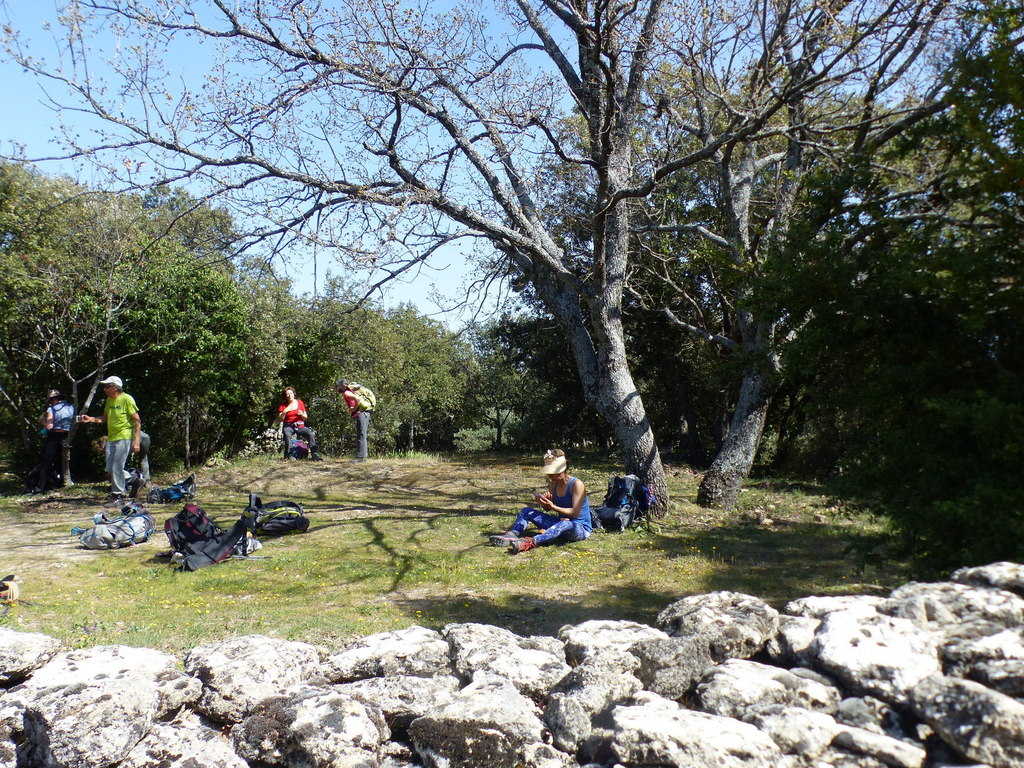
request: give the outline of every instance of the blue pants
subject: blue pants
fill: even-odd
[[[544,532],[533,537],[535,544],[542,545],[560,541],[566,543],[581,541],[589,537],[590,533],[583,528],[577,521],[552,515],[526,506],[519,513],[511,529],[517,536],[522,536],[530,522]]]

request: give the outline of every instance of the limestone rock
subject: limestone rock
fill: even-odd
[[[551,731],[555,745],[566,752],[573,753],[592,734],[592,722],[594,717],[609,710],[612,705],[624,701],[641,690],[642,684],[634,675],[625,670],[624,660],[631,659],[633,669],[640,665],[629,653],[619,656],[611,652],[593,654],[564,678],[549,696],[544,719]]]
[[[1020,627],[1024,622],[1024,598],[1006,590],[971,586],[954,582],[916,583],[905,584],[893,591],[889,598],[878,606],[879,612],[908,619],[923,628],[944,636],[959,637],[984,637],[1007,627]]]
[[[708,670],[697,688],[697,698],[703,710],[715,714],[739,719],[752,708],[775,706],[798,707],[830,714],[836,711],[841,697],[840,692],[835,688],[776,667],[746,660],[733,659]]]
[[[674,637],[698,637],[706,639],[713,659],[717,661],[733,658],[746,659],[757,653],[778,632],[778,612],[761,599],[740,593],[724,591],[684,598],[673,603],[659,613],[657,623],[659,628]]]
[[[203,691],[197,709],[206,716],[218,722],[227,723],[239,723],[262,700],[319,675],[321,670],[319,654],[313,646],[305,643],[286,641],[263,636],[247,636],[197,647],[185,656],[184,665],[186,670],[202,681]]]
[[[985,763],[997,768],[1018,768],[1024,764],[1024,703],[974,682],[935,674],[921,681],[911,693],[909,702],[915,713],[926,722],[951,746],[965,757]]]
[[[186,712],[172,722],[156,724],[145,738],[134,747],[118,768],[223,768],[248,768],[248,764],[237,755],[228,740],[218,731],[203,725],[194,713]]]
[[[61,649],[61,642],[44,634],[19,632],[0,627],[0,686],[6,687],[24,680],[35,670],[42,666],[55,656]]]
[[[619,620],[589,620],[577,625],[568,625],[560,629],[558,637],[564,642],[566,657],[571,663],[578,664],[595,654],[610,652],[619,655],[627,653],[632,646],[642,640],[668,638],[667,634],[650,626],[631,621]]]
[[[495,674],[509,681],[525,694],[539,701],[544,699],[552,689],[570,670],[565,658],[562,644],[552,638],[523,638],[503,628],[479,624],[448,624],[441,633],[451,646],[456,673],[470,681],[481,673]]]
[[[650,766],[684,766],[688,768],[776,768],[783,756],[772,739],[754,726],[734,719],[657,703],[616,707],[612,714],[614,732],[611,747],[618,761],[627,765]]]
[[[800,616],[780,615],[778,632],[766,642],[765,651],[772,662],[782,666],[810,666],[813,658],[810,650],[815,634],[821,623],[819,618]]]
[[[324,663],[324,675],[332,682],[349,682],[372,677],[403,676],[429,677],[436,675],[450,675],[453,670],[448,643],[437,631],[418,626],[413,626],[406,629],[380,633],[354,640],[343,649],[329,656]]]
[[[631,653],[641,662],[637,674],[646,689],[671,699],[680,699],[687,695],[701,678],[705,671],[714,664],[708,638],[702,635],[694,637],[668,637],[661,639],[642,640],[632,646]]]
[[[526,746],[543,742],[544,729],[539,710],[533,702],[522,694],[510,683],[492,674],[484,673],[456,695],[451,702],[412,722],[408,731],[414,747],[427,768],[516,768],[526,764]]]
[[[22,711],[23,750],[27,764],[68,768],[104,768],[122,760],[160,718],[197,699],[200,692],[198,681],[177,670],[174,658],[155,650],[122,646],[105,646],[59,654],[8,694],[8,702]]]
[[[937,640],[933,635],[906,619],[875,614],[868,615],[856,610],[846,610],[826,615],[810,649],[816,667],[833,676],[855,693],[867,693],[891,703],[905,699],[907,692],[923,679],[940,671]]]
[[[246,760],[263,765],[288,767],[298,765],[310,768],[353,768],[376,765],[382,746],[391,736],[380,709],[348,695],[331,689],[300,685],[260,702],[246,718],[232,729],[231,736],[237,753]]]
[[[951,580],[955,582],[977,586],[1003,589],[1024,596],[1024,564],[1005,562],[998,562],[989,565],[957,569],[951,576]]]
[[[362,680],[334,686],[335,690],[380,708],[395,735],[405,737],[410,723],[415,719],[451,702],[460,687],[458,679],[453,676],[420,677],[396,675]]]

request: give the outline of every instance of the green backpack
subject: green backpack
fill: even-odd
[[[371,412],[375,410],[376,404],[376,396],[368,387],[353,382],[348,386],[358,400],[358,406],[360,411],[364,411]]]

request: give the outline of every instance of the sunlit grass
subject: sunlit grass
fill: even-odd
[[[625,618],[652,623],[663,606],[687,594],[727,589],[758,595],[777,605],[808,594],[853,592],[893,584],[904,576],[898,565],[879,560],[868,568],[846,553],[850,537],[879,535],[872,522],[836,518],[813,488],[790,489],[751,483],[735,513],[708,512],[693,505],[698,479],[684,469],[670,473],[673,507],[668,517],[618,535],[597,532],[587,541],[513,556],[488,544],[486,534],[502,531],[541,482],[532,458],[484,457],[474,460],[415,455],[356,464],[342,460],[313,463],[261,459],[199,472],[199,501],[216,520],[229,525],[239,514],[251,489],[266,499],[289,498],[306,506],[313,524],[307,534],[264,540],[264,547],[251,559],[236,559],[192,573],[179,573],[155,554],[167,548],[161,526],[179,507],[150,506],[160,529],[148,544],[112,552],[85,552],[68,533],[74,525],[88,525],[102,492],[101,486],[69,488],[48,497],[0,498],[0,521],[10,533],[4,569],[21,575],[23,602],[6,607],[0,626],[44,632],[75,646],[122,643],[180,651],[198,643],[235,635],[258,633],[331,645],[349,637],[417,624],[439,628],[448,622],[478,621],[503,625],[523,634],[554,633],[561,625],[591,618]],[[600,504],[612,465],[596,459],[572,468],[591,489],[591,503]]]

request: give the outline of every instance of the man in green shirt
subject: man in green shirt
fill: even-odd
[[[140,452],[141,419],[134,398],[123,391],[123,382],[118,376],[111,376],[100,382],[104,389],[106,400],[103,417],[82,416],[81,421],[88,423],[103,423],[107,425],[106,465],[111,481],[111,496],[107,506],[119,506],[125,502],[127,495],[125,484],[125,465],[131,452]]]

